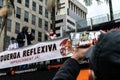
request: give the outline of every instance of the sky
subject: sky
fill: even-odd
[[[93,0],[93,2],[92,6],[87,6],[89,7],[86,6],[88,10],[87,18],[95,17],[96,16],[103,15],[109,13],[109,5],[104,2],[104,0],[101,0],[102,2],[99,6],[95,0]],[[113,9],[113,13],[120,12],[120,0],[112,0]],[[78,0],[84,5],[85,5],[83,1],[84,0]]]

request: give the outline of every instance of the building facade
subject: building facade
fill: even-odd
[[[58,0],[56,10],[56,32],[58,36],[62,37],[63,33],[61,32],[73,30],[81,27],[86,27],[87,25],[86,14],[87,16],[87,8],[82,5],[79,1],[75,0]]]
[[[14,0],[15,2],[14,1],[15,7],[15,16],[14,14],[10,16],[8,16],[7,23],[7,29],[6,44],[6,49],[10,43],[10,39],[11,37],[15,37],[16,38],[18,33],[20,32],[23,26],[28,26],[29,28],[29,32],[33,33],[34,37],[35,35],[35,40],[32,42],[33,44],[39,42],[47,40],[47,36],[46,36],[45,32],[50,30],[50,26],[52,22],[51,20],[51,16],[50,12],[47,11],[46,6],[46,1],[48,0]],[[0,45],[1,43],[0,50],[1,52],[3,48],[3,32],[2,35],[0,39]],[[5,0],[0,0],[0,5],[1,7],[4,6],[5,2]],[[2,19],[0,16],[0,27],[1,25]]]

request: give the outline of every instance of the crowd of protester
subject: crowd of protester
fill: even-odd
[[[12,50],[23,47],[33,44],[30,42],[34,40],[34,37],[32,33],[28,32],[28,28],[29,27],[25,26],[21,29],[23,30],[19,33],[18,34],[16,40],[13,36],[11,39],[11,42],[8,47],[7,50]],[[27,69],[38,67],[38,64],[40,67],[39,62],[35,63],[34,63],[22,65],[17,67],[18,70],[22,70]],[[52,29],[48,32],[46,32],[47,37],[48,35],[48,40],[52,40],[57,38],[55,32],[56,31]],[[61,61],[54,60],[51,60],[42,62],[43,64],[44,65],[51,64],[52,63],[53,64]],[[13,67],[12,68],[13,70]]]
[[[11,43],[8,47],[8,50],[12,50],[18,48],[30,45],[32,44],[31,41],[33,41],[35,38],[32,33],[28,32],[28,28],[29,27],[25,26],[21,29],[23,30],[19,33],[18,34],[16,40],[13,36],[11,39]],[[46,32],[47,37],[48,35],[48,40],[52,40],[57,38],[56,34],[54,29],[50,29],[50,31],[48,32]]]

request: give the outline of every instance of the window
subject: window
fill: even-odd
[[[8,8],[13,8],[12,4],[8,4]]]
[[[0,29],[2,25],[2,17],[0,17]]]
[[[42,19],[40,17],[38,21],[38,25],[41,29],[42,27]]]
[[[21,0],[17,0],[18,3],[21,3]]]
[[[63,19],[59,19],[61,20],[56,20],[55,23],[59,23],[63,22]]]
[[[38,32],[38,41],[42,41],[42,33],[40,32]]]
[[[29,9],[29,0],[25,0],[25,7],[28,7]]]
[[[60,25],[59,27],[55,27],[55,30],[60,30]]]
[[[43,6],[39,5],[39,14],[43,15],[42,14],[42,7]]]
[[[20,19],[21,17],[21,8],[17,7],[16,13],[16,17]]]
[[[26,10],[24,13],[24,21],[28,22],[29,18],[28,20],[29,16],[29,14]]]
[[[48,12],[46,8],[45,11],[45,17],[48,18]]]
[[[31,32],[34,37],[35,37],[35,30],[33,29],[31,29]]]
[[[10,36],[6,36],[6,49],[9,45],[10,43]]]
[[[55,35],[58,36],[58,37],[62,35],[59,33]]]
[[[3,4],[3,0],[0,0],[0,8],[2,8]]]
[[[48,23],[49,22],[45,21],[45,30],[48,31]]]
[[[45,35],[45,41],[48,40],[48,37],[49,36]]]
[[[69,8],[71,8],[71,4],[70,0],[68,4]]]
[[[67,22],[74,26],[76,26],[74,25],[76,24],[71,21],[67,19]]]
[[[36,21],[36,16],[32,14],[32,24],[35,25]]]
[[[75,30],[69,26],[67,26],[67,29],[70,30]]]
[[[9,19],[7,19],[7,30],[10,31],[11,31],[11,25],[12,21]]]
[[[20,23],[16,22],[15,32],[17,35],[20,31]]]
[[[73,10],[73,8],[74,4],[72,2],[71,4],[71,10]]]
[[[54,16],[51,11],[50,15],[52,16],[50,16],[51,18],[52,21],[54,19],[53,15]]]
[[[36,4],[33,0],[32,6],[32,10],[36,11]]]

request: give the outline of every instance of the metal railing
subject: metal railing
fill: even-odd
[[[87,26],[98,24],[110,21],[110,15],[108,14],[102,14],[104,15],[100,15],[90,18],[87,19]],[[119,19],[120,17],[120,11],[116,11],[115,13],[114,11],[114,20]]]

